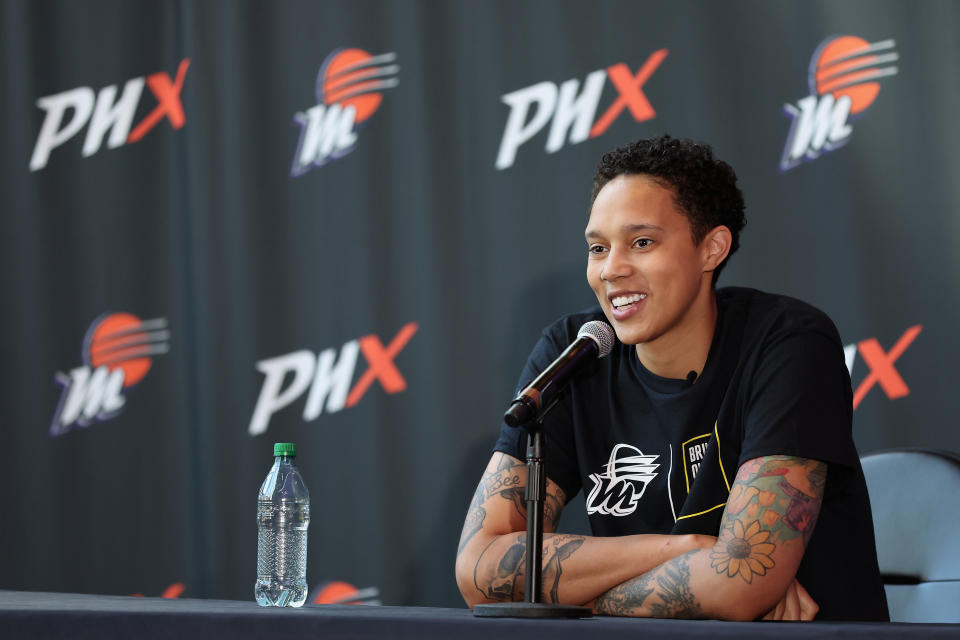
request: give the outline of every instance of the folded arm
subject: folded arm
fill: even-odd
[[[526,464],[498,451],[492,457],[478,486],[466,518],[457,554],[456,575],[459,588],[468,605],[500,601],[523,600],[526,554],[526,507],[524,494],[526,485]],[[548,479],[544,507],[543,576],[543,601],[568,604],[583,604],[631,578],[646,572],[678,555],[694,549],[709,548],[716,539],[711,536],[638,535],[604,538],[554,533],[566,498],[563,489]]]
[[[740,467],[725,508],[719,537],[712,548],[695,550],[679,555],[650,571],[619,584],[589,603],[597,613],[646,617],[705,618],[752,620],[771,610],[788,593],[819,514],[828,466],[820,461],[784,456],[767,456],[748,461]]]

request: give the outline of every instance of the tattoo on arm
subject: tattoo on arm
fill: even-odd
[[[687,558],[693,551],[678,557],[676,562],[671,562],[664,565],[656,581],[659,588],[657,595],[662,603],[651,603],[651,612],[654,617],[675,618],[697,618],[702,617],[700,605],[692,593],[690,587],[690,572]]]
[[[552,603],[560,603],[559,590],[562,571],[562,562],[570,557],[584,542],[583,537],[571,535],[557,535],[550,538],[548,550],[545,545],[543,561],[542,586],[546,590],[549,584],[549,593],[545,594],[545,601]]]
[[[565,493],[558,487],[548,484],[544,504],[544,513],[545,525],[549,530],[555,531],[558,525],[560,516],[565,502]]]
[[[808,543],[818,516],[826,481],[827,465],[819,461],[783,456],[771,456],[746,462],[740,469],[728,500],[717,545],[711,555],[711,565],[717,573],[733,578],[739,575],[745,582],[752,583],[754,575],[763,576],[776,565],[772,556],[777,547],[800,537],[804,547]]]
[[[525,586],[522,581],[525,577],[527,547],[525,534],[518,534],[504,553],[498,558],[487,558],[488,551],[499,541],[495,540],[482,552],[474,570],[474,585],[483,596],[490,599],[502,601],[515,601],[523,598]],[[543,552],[543,569],[542,574],[545,602],[560,603],[560,578],[563,572],[563,562],[572,556],[584,542],[585,537],[577,535],[548,535],[544,537]]]
[[[525,487],[505,488],[499,492],[500,497],[512,503],[517,513],[521,516],[525,518],[526,514]]]
[[[519,516],[526,520],[525,486],[526,482],[526,465],[499,452],[494,459],[494,471],[486,470],[477,488],[466,517],[457,554],[459,556],[470,541],[483,527],[489,501],[497,498],[508,501]],[[526,559],[526,538],[523,533],[511,538],[511,542],[500,557],[493,557],[493,547],[503,550],[503,539],[499,537],[492,540],[480,554],[474,568],[474,585],[485,598],[504,601],[522,599]],[[544,504],[544,524],[549,533],[544,536],[543,553],[543,583],[548,601],[558,602],[563,563],[585,542],[583,536],[555,535],[548,531],[555,530],[565,499],[565,493],[554,483],[548,483]]]
[[[457,553],[458,556],[477,532],[481,530],[487,513],[483,505],[488,499],[497,494],[513,503],[520,514],[525,517],[526,513],[523,498],[523,488],[526,476],[525,465],[519,463],[502,453],[498,453],[497,467],[493,472],[485,471],[477,487],[466,517]]]
[[[468,511],[464,524],[457,552],[458,557],[466,545],[478,531],[482,529],[483,523],[486,516],[486,510],[477,503],[475,498]]]
[[[637,615],[646,612],[652,617],[675,618],[703,618],[701,606],[692,593],[690,587],[690,572],[688,558],[694,551],[678,557],[649,572],[615,587],[599,597],[594,604],[596,611],[601,614],[623,616]],[[649,599],[647,610],[642,609]]]
[[[616,616],[629,616],[637,609],[641,607],[654,590],[652,583],[654,579],[654,570],[621,584],[611,589],[597,598],[595,602],[595,609],[600,614]]]
[[[738,576],[750,584],[755,576],[763,576],[776,565],[773,556],[778,547],[799,541],[805,547],[811,536],[818,516],[827,478],[827,465],[819,461],[785,456],[769,456],[749,461],[740,467],[725,509],[719,539],[710,554],[710,565],[717,574],[733,578]],[[644,574],[620,584],[597,598],[592,605],[598,614],[682,618],[703,618],[702,606],[690,588],[689,557],[703,552],[695,550],[675,558]]]
[[[467,514],[458,547],[458,557],[468,543],[482,528],[487,512],[484,506],[493,496],[498,496],[512,504],[518,515],[525,519],[526,515],[525,489],[526,481],[526,465],[517,461],[502,453],[497,453],[497,464],[494,471],[485,471],[476,490]],[[544,504],[545,525],[551,530],[555,529],[565,501],[565,493],[555,485],[549,485]]]
[[[815,496],[816,495],[823,497],[825,490],[827,475],[827,465],[824,463],[818,463],[809,469],[808,480]]]
[[[522,593],[520,589],[520,579],[524,572],[526,557],[525,535],[519,535],[502,556],[496,561],[485,561],[484,558],[491,547],[497,543],[497,539],[493,540],[482,552],[474,569],[474,585],[483,596],[494,600],[503,601],[519,600]],[[486,572],[480,567],[486,567]]]

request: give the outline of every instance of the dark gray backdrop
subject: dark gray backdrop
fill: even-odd
[[[853,414],[860,453],[904,445],[960,450],[954,422],[959,227],[958,222],[960,7],[953,2],[373,2],[4,2],[0,5],[2,189],[6,205],[0,228],[0,382],[0,467],[4,472],[5,514],[0,527],[0,588],[157,595],[176,582],[192,597],[250,598],[255,568],[254,501],[275,441],[295,441],[312,500],[308,576],[312,584],[332,579],[381,588],[385,604],[459,605],[452,564],[463,516],[521,366],[542,327],[561,314],[589,305],[583,238],[593,166],[604,151],[633,139],[664,133],[707,141],[738,170],[749,209],[742,247],[719,283],[752,286],[804,298],[830,313],[848,346],[873,339],[886,354],[910,326],[923,328],[892,366],[910,393],[893,399],[877,384]],[[545,153],[549,125],[520,147],[511,168],[494,168],[510,109],[501,96],[545,81],[556,85],[623,62],[633,75],[660,48],[669,53],[641,89],[657,115],[639,123],[625,110],[602,135]],[[847,144],[784,173],[779,166],[791,123],[782,108],[811,94],[807,70],[820,44],[836,34],[895,44],[895,68],[868,109],[851,118]],[[408,322],[417,332],[392,360],[407,388],[388,394],[378,377],[355,405],[304,420],[308,391],[271,416],[266,433],[247,432],[265,377],[257,362],[304,350],[315,354],[373,334],[385,348]],[[43,169],[29,167],[46,113],[37,100],[80,87],[101,88],[162,72],[172,84],[183,59],[190,59],[179,95],[186,121],[177,129],[166,116],[139,141],[82,155],[87,126],[51,152]],[[167,321],[169,351],[153,355],[147,376],[125,392],[120,413],[53,437],[49,430],[63,393],[54,376],[86,365],[84,335],[110,311]],[[293,116],[317,105],[316,75],[334,51],[353,48],[395,56],[394,86],[384,88],[380,107],[358,127],[352,152],[291,178],[301,128]],[[135,127],[158,103],[145,85],[131,123]],[[620,95],[607,78],[593,121]],[[856,390],[872,369],[858,352],[851,377]],[[582,500],[565,513],[566,527],[582,527]],[[349,378],[355,384],[368,367],[362,352]]]

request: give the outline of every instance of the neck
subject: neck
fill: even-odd
[[[711,347],[718,316],[716,297],[709,274],[695,300],[680,322],[665,333],[652,341],[636,345],[636,351],[641,362],[647,370],[661,377],[677,379],[686,379],[691,371],[696,372],[698,377],[702,373]]]

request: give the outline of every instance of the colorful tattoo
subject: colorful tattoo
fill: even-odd
[[[730,579],[739,575],[746,583],[751,583],[755,575],[762,576],[776,565],[772,555],[778,546],[798,538],[806,545],[813,531],[818,516],[826,481],[827,465],[819,461],[783,456],[770,456],[749,461],[741,467],[728,500],[718,542],[711,554],[711,565],[718,574],[726,574]]]
[[[770,530],[761,530],[759,521],[754,521],[745,530],[740,520],[734,520],[732,537],[727,538],[725,549],[711,551],[711,567],[715,568],[718,574],[726,572],[729,577],[733,577],[739,574],[747,583],[751,583],[753,575],[765,575],[767,569],[773,568],[775,564],[770,555],[777,547],[773,544],[766,541],[770,536]],[[718,541],[718,547],[723,544]]]

